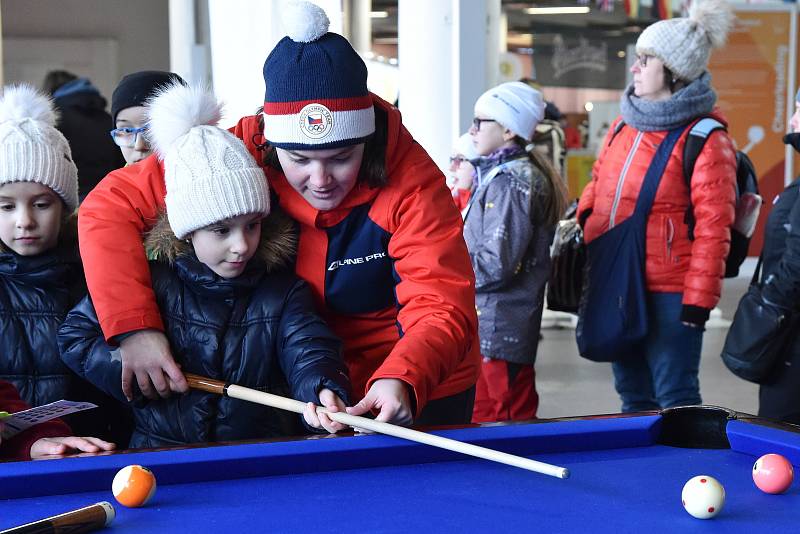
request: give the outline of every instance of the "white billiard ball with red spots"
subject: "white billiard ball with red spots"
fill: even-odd
[[[681,497],[683,506],[689,514],[696,518],[703,519],[707,519],[715,517],[723,508],[725,501],[725,492],[724,488],[715,478],[705,475],[700,475],[692,478],[684,485]]]

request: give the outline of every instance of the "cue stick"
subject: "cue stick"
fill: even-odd
[[[324,413],[333,420],[352,427],[362,428],[383,434],[457,452],[468,455],[513,466],[562,479],[569,477],[569,470],[565,468],[490,449],[467,443],[360,416],[351,415],[344,412],[330,412],[318,406],[317,413]],[[306,406],[304,402],[208,378],[186,372],[185,377],[190,387],[200,390],[302,414]]]
[[[92,505],[54,516],[9,529],[0,531],[0,534],[52,534],[65,533],[74,534],[87,532],[108,526],[115,518],[115,511],[112,505],[105,500]]]

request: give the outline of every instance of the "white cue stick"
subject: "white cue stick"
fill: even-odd
[[[326,414],[333,420],[352,427],[363,428],[374,432],[412,441],[520,468],[546,475],[564,479],[569,477],[569,470],[565,468],[463,442],[360,416],[355,416],[342,412],[330,412],[318,406],[317,411]],[[187,373],[185,376],[190,387],[197,389],[301,414],[305,411],[306,403],[296,400],[240,386]]]

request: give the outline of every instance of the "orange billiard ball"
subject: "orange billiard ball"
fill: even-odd
[[[156,480],[154,474],[148,469],[140,465],[128,465],[118,471],[113,480],[112,485],[112,491],[114,496],[119,503],[127,507],[139,507],[145,505],[152,497],[156,489]]]

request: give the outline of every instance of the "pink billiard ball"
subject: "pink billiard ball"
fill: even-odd
[[[785,457],[778,454],[767,454],[760,457],[754,464],[752,475],[756,486],[763,491],[770,494],[777,494],[782,493],[787,490],[792,483],[793,479],[793,466]]]

